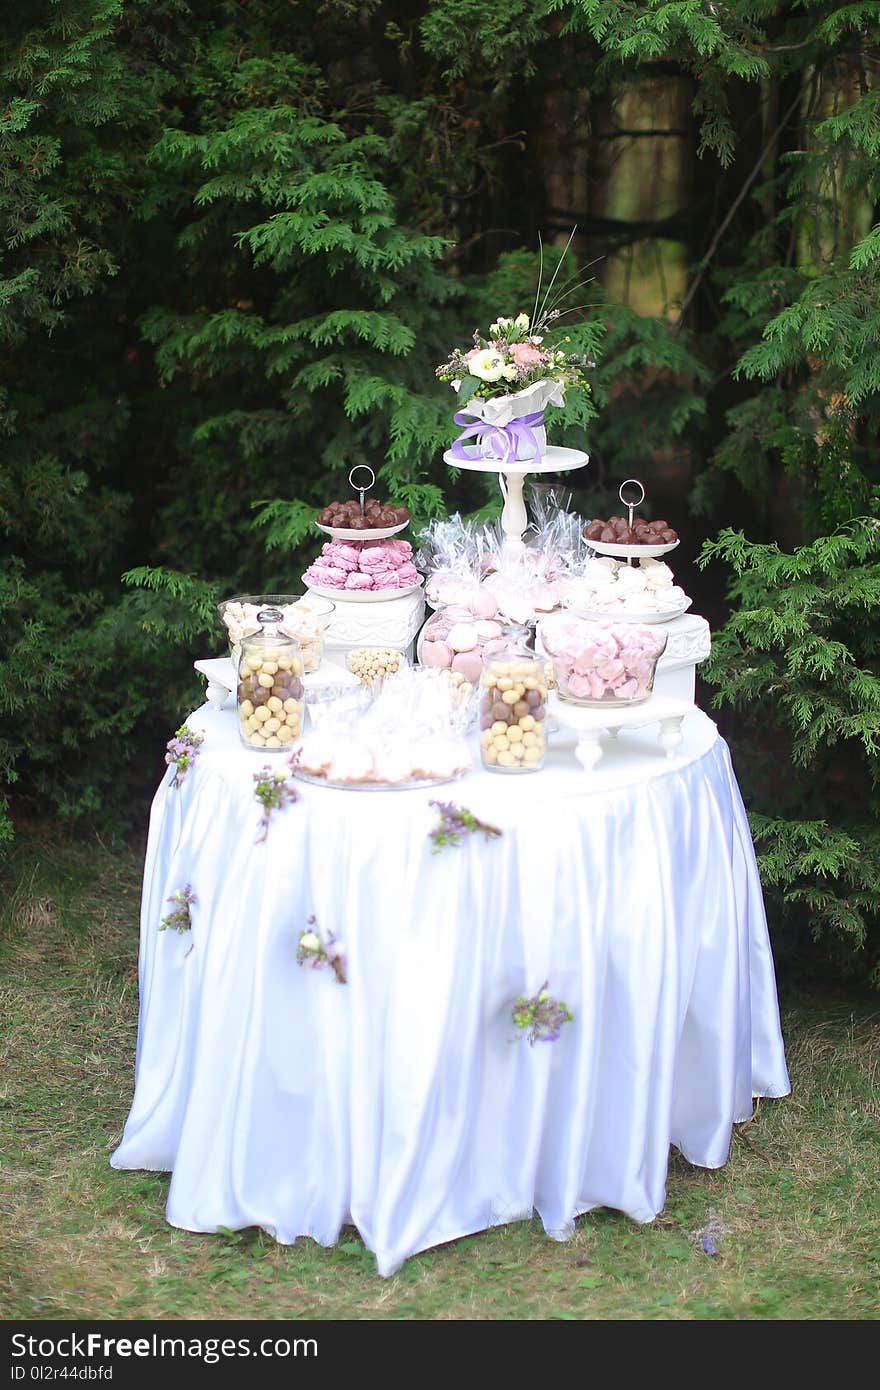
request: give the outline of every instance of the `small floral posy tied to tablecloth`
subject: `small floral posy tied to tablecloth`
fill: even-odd
[[[789,1090],[778,1017],[773,966],[751,838],[726,747],[711,721],[696,709],[685,718],[683,744],[668,757],[643,730],[623,731],[587,780],[564,733],[552,740],[543,772],[511,778],[478,769],[451,787],[368,795],[288,781],[287,757],[278,753],[270,771],[238,739],[235,709],[204,707],[189,717],[153,804],[143,892],[138,1050],[134,1099],[114,1167],[171,1171],[167,1219],[193,1232],[259,1226],[285,1244],[306,1236],[328,1246],[353,1222],[386,1276],[419,1250],[537,1212],[549,1236],[566,1238],[577,1215],[604,1204],[648,1223],[663,1209],[670,1143],[695,1164],[714,1168],[726,1162],[733,1124],[750,1116],[753,1096],[781,1096]]]

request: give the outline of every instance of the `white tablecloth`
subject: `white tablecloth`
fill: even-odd
[[[300,800],[273,815],[266,843],[255,844],[260,814],[252,777],[267,759],[239,746],[234,712],[205,707],[189,720],[208,736],[195,766],[179,789],[166,776],[154,800],[145,870],[140,967],[140,1015],[134,1100],[114,1167],[171,1171],[168,1221],[193,1232],[258,1225],[286,1244],[304,1234],[327,1246],[353,1221],[385,1275],[415,1251],[537,1211],[549,1236],[568,1237],[575,1215],[604,1204],[645,1223],[662,1211],[670,1143],[694,1164],[716,1168],[727,1160],[732,1124],[750,1116],[753,1098],[789,1092],[766,925],[752,844],[726,746],[708,717],[696,711],[685,720],[685,744],[669,762],[646,730],[622,734],[596,773],[584,774],[560,735],[543,772],[510,778],[480,771],[434,791],[345,792],[300,783]],[[533,994],[545,980],[575,1014],[556,1041],[531,1046],[510,1020],[515,996]],[[433,798],[455,802],[504,830],[497,841],[477,837],[432,854]],[[297,939],[312,915],[346,945],[348,983],[296,964]],[[191,932],[158,931],[172,893],[189,883],[196,895]]]

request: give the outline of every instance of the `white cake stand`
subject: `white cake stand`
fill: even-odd
[[[497,473],[504,502],[501,521],[504,538],[504,559],[514,562],[520,558],[525,548],[522,538],[528,524],[528,517],[523,495],[524,480],[527,475],[567,471],[582,467],[589,462],[589,455],[578,450],[555,446],[546,446],[539,458],[519,459],[502,465],[501,460],[481,456],[476,446],[464,446],[465,459],[446,451],[443,456],[447,465],[464,470]]]

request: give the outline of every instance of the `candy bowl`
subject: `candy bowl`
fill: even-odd
[[[458,672],[472,685],[477,685],[483,670],[482,651],[485,643],[502,636],[503,624],[493,619],[478,619],[465,607],[450,606],[438,610],[428,620],[420,633],[417,645],[417,658],[422,666]]]
[[[374,689],[380,687],[384,680],[395,675],[407,664],[405,655],[396,649],[370,646],[351,649],[347,654],[346,661],[347,669],[360,680],[364,686]]]
[[[540,644],[552,659],[560,700],[582,705],[603,707],[639,704],[648,699],[652,692],[657,663],[667,644],[667,634],[653,626],[586,620],[567,613],[552,616],[539,625]]]
[[[279,610],[283,616],[278,628],[282,635],[293,638],[298,642],[305,674],[317,670],[323,658],[324,648],[324,633],[335,613],[335,604],[328,599],[310,593],[305,595],[290,594],[240,595],[226,600],[217,605],[221,620],[227,631],[230,653],[235,663],[239,661],[243,638],[254,635],[261,629],[256,617],[262,609],[268,606]]]

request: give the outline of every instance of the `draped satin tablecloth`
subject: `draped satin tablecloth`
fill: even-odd
[[[668,761],[647,729],[621,733],[595,773],[583,773],[563,735],[555,735],[545,770],[516,778],[477,771],[444,788],[366,793],[299,784],[300,800],[272,814],[267,840],[256,845],[260,814],[252,776],[267,760],[239,746],[234,710],[203,707],[188,722],[207,733],[199,758],[178,789],[165,777],[153,803],[143,892],[136,1092],[114,1167],[171,1171],[167,1220],[192,1232],[260,1226],[282,1243],[304,1235],[329,1246],[351,1221],[388,1275],[414,1252],[537,1211],[549,1236],[566,1238],[578,1214],[604,1204],[647,1223],[663,1209],[670,1144],[694,1164],[712,1168],[726,1162],[733,1124],[752,1114],[752,1098],[789,1092],[772,961],[752,842],[726,745],[699,710],[686,717],[682,749]],[[510,1019],[515,996],[534,994],[545,980],[575,1015],[556,1041],[530,1045]],[[296,964],[297,938],[312,916],[345,944],[348,983]],[[429,800],[453,801],[504,831],[496,841],[476,835],[434,854],[428,836],[438,817]],[[196,896],[190,932],[158,931],[172,892],[189,884]]]

